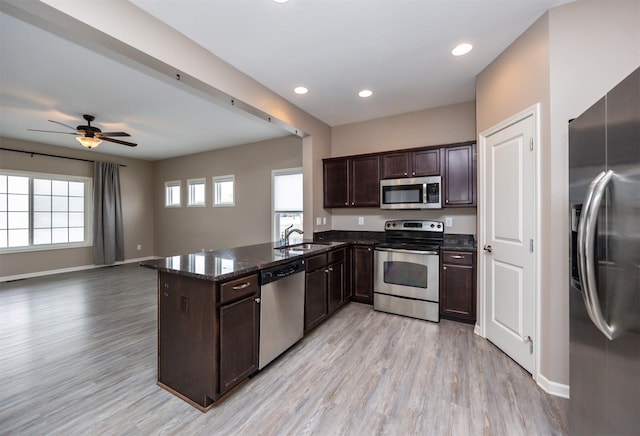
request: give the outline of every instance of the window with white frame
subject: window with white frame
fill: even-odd
[[[83,177],[0,170],[0,251],[5,252],[86,246],[91,244],[91,225],[92,215],[91,178]]]
[[[273,215],[274,219],[273,234],[274,240],[280,240],[284,235],[285,230],[289,227],[302,230],[303,226],[303,179],[302,168],[292,168],[294,169],[273,170],[272,174],[273,182]],[[304,235],[297,233],[291,233],[289,240],[290,244],[302,242]]]
[[[187,180],[188,190],[188,200],[187,207],[201,207],[205,206],[205,191],[206,179],[202,178],[197,179],[191,179]]]
[[[227,175],[225,176],[221,176],[213,177],[213,206],[234,206],[235,202],[234,194],[235,188],[235,175]]]
[[[181,181],[166,181],[165,184],[165,207],[181,207]]]

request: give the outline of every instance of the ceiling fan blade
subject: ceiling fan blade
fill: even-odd
[[[100,136],[102,137],[106,136],[111,137],[127,137],[131,136],[131,135],[125,132],[102,132],[100,133],[96,133],[96,136]]]
[[[66,127],[72,130],[76,131],[76,128],[68,125],[61,122],[56,121],[52,120],[47,120],[50,122]]]
[[[135,143],[133,143],[125,141],[115,139],[107,137],[101,136],[100,139],[106,141],[120,144],[125,145],[131,147],[135,147],[138,145]]]
[[[73,135],[77,135],[77,132],[71,133],[73,132],[62,132],[45,130],[33,129],[26,129],[29,131],[42,132],[53,133],[66,134]]]

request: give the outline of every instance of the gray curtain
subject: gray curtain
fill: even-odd
[[[113,163],[95,162],[94,169],[94,210],[93,243],[94,263],[98,265],[109,264],[124,260],[124,243],[119,174],[119,165]]]

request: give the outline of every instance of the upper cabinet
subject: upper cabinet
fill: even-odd
[[[443,170],[444,207],[468,207],[476,205],[476,143],[465,143],[456,145],[443,147],[444,172]]]
[[[381,167],[382,179],[412,177],[440,175],[440,147],[435,148],[394,153],[389,153],[381,155]]]
[[[380,207],[380,179],[386,179],[437,176],[442,176],[442,207],[476,207],[476,142],[470,141],[460,143],[373,154],[323,159],[324,195],[324,208],[364,207]]]
[[[380,179],[379,168],[379,155],[368,155],[356,157],[328,159],[324,160],[324,208],[353,207],[379,207],[379,183]]]

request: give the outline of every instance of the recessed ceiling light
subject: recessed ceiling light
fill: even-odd
[[[365,98],[369,97],[373,95],[373,92],[370,90],[367,89],[360,91],[358,94],[360,97]]]
[[[452,55],[456,56],[460,56],[468,53],[472,50],[473,46],[470,44],[466,43],[462,43],[455,47],[451,52]]]
[[[295,88],[294,91],[296,94],[303,95],[309,92],[307,88],[302,86],[299,86]]]
[[[274,2],[279,3],[285,3],[289,1],[287,0],[273,0]]]

